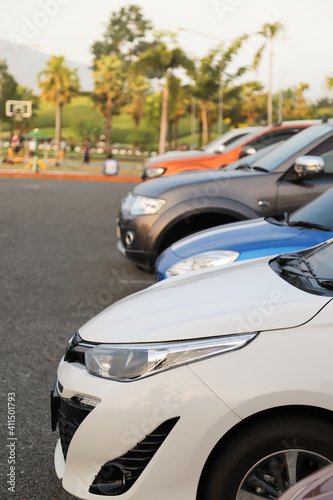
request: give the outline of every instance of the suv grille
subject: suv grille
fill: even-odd
[[[59,431],[62,449],[65,460],[67,456],[69,446],[74,435],[79,426],[90,412],[93,408],[82,407],[78,404],[73,403],[68,400],[61,399],[59,411],[58,415],[58,419]]]

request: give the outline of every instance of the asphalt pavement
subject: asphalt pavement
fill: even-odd
[[[137,268],[119,254],[116,248],[116,217],[122,197],[134,187],[133,183],[111,183],[38,178],[16,179],[0,178],[0,345],[1,405],[0,500],[14,499],[27,500],[63,500],[72,498],[63,489],[54,472],[53,455],[57,434],[50,431],[49,394],[56,370],[69,338],[85,322],[112,303],[151,284],[153,277]]]

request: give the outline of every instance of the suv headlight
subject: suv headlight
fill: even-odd
[[[131,215],[152,215],[157,213],[162,207],[166,202],[165,200],[156,198],[152,198],[138,195],[133,197],[134,199],[130,208]]]
[[[166,276],[169,277],[175,276],[186,272],[199,270],[200,269],[213,267],[225,265],[233,262],[237,259],[240,254],[238,252],[226,250],[217,250],[215,251],[209,251],[201,253],[196,254],[192,256],[179,261],[168,268],[166,272]]]
[[[158,167],[146,167],[145,169],[145,173],[146,177],[151,178],[161,176],[166,170],[166,168]]]
[[[217,338],[176,342],[171,343],[155,344],[112,345],[104,344],[91,348],[85,352],[85,363],[87,371],[93,375],[113,380],[122,381],[130,381],[148,376],[177,366],[186,364],[219,354],[235,350],[244,346],[257,336],[257,333],[230,335]]]

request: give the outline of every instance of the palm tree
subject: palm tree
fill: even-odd
[[[169,132],[168,136],[169,144],[169,148],[172,149],[171,143],[174,141],[173,149],[176,149],[178,146],[178,123],[180,118],[184,116],[191,103],[191,98],[189,94],[189,90],[188,86],[182,86],[181,79],[173,75],[169,75],[168,89],[169,95],[168,117],[169,125]]]
[[[208,110],[214,110],[213,104],[218,95],[219,107],[216,117],[219,121],[219,133],[222,133],[224,99],[223,95],[233,81],[243,75],[247,68],[241,67],[233,74],[227,72],[228,67],[241,48],[243,43],[249,36],[243,35],[236,39],[226,49],[222,43],[215,49],[209,52],[207,56],[201,59],[199,65],[194,72],[193,79],[195,83],[192,92],[195,97],[199,99],[201,111],[201,117],[204,145],[209,142],[209,137],[208,124],[209,120],[208,115]]]
[[[249,81],[244,83],[242,87],[242,91],[241,114],[246,117],[249,126],[253,126],[255,121],[259,115],[264,115],[265,111],[265,100],[263,92],[263,85],[258,81]]]
[[[269,66],[268,83],[267,106],[267,121],[270,126],[272,123],[272,71],[273,49],[273,40],[277,38],[280,33],[284,32],[284,27],[281,23],[277,22],[272,24],[266,23],[264,24],[262,29],[257,34],[261,35],[265,40],[262,46],[258,50],[255,55],[253,64],[253,68],[256,69],[261,61],[262,54],[267,45],[269,49]]]
[[[65,64],[65,58],[62,56],[56,56],[52,55],[47,63],[47,69],[39,73],[38,78],[38,85],[42,88],[41,98],[46,100],[46,101],[54,103],[56,107],[56,116],[55,120],[56,128],[56,136],[57,158],[60,150],[61,130],[61,113],[63,105],[70,103],[71,99],[78,94],[80,85],[77,73],[77,69],[72,70],[67,66]]]
[[[159,152],[162,155],[165,151],[167,126],[168,108],[168,100],[169,96],[168,87],[168,82],[169,76],[174,68],[183,67],[189,71],[193,70],[194,65],[192,60],[187,57],[182,49],[178,47],[171,49],[167,47],[166,43],[160,41],[157,45],[143,53],[136,64],[138,70],[149,72],[155,77],[164,78],[164,84],[162,92],[162,107],[160,133]]]
[[[326,79],[327,86],[330,91],[333,87],[333,76],[328,76]]]
[[[127,82],[128,86],[127,94],[126,99],[127,103],[123,108],[124,112],[131,115],[134,121],[136,127],[139,126],[140,121],[145,115],[145,100],[150,89],[150,86],[146,78],[142,75],[137,75],[130,72]]]
[[[111,55],[103,55],[98,59],[94,61],[94,68],[93,75],[95,87],[92,96],[96,106],[99,108],[105,119],[106,152],[109,153],[111,148],[111,142],[112,120],[113,115],[119,108],[123,95],[124,78],[123,67],[123,63],[117,55],[113,54]]]
[[[192,95],[199,101],[201,120],[203,139],[203,145],[207,145],[209,141],[208,124],[208,120],[207,113],[213,102],[219,90],[220,84],[220,68],[214,65],[215,51],[211,51],[206,57],[202,58],[199,65],[196,69],[193,78],[195,83],[191,90]]]

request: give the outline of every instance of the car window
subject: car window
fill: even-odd
[[[325,166],[325,174],[332,175],[333,173],[333,138],[330,138],[315,148],[311,151],[310,155],[319,156],[323,158]]]
[[[309,203],[292,213],[289,217],[289,222],[294,223],[298,221],[304,221],[315,224],[318,224],[326,227],[333,231],[333,213],[332,209],[333,203],[333,188],[331,188],[318,197],[313,201]]]
[[[332,126],[329,124],[321,125],[314,125],[305,129],[284,142],[278,149],[271,152],[261,158],[256,165],[269,171],[273,171],[286,161],[296,153],[306,147],[307,145],[325,135],[329,132],[332,132]],[[318,154],[313,152],[307,154]]]
[[[265,130],[265,127],[257,127],[257,129],[256,131],[249,134],[248,133],[246,137],[242,136],[241,138],[237,137],[237,139],[227,146],[226,147],[223,153],[229,152],[230,151],[239,146],[242,146],[243,144],[251,139],[251,137],[255,137],[260,133]]]
[[[291,129],[276,130],[263,135],[254,140],[249,143],[249,145],[254,146],[257,151],[268,146],[277,142],[284,141],[288,139],[303,129],[301,128],[289,128]]]
[[[206,152],[214,152],[219,146],[224,145],[225,147],[240,139],[247,135],[256,133],[255,127],[250,128],[251,127],[247,127],[243,130],[235,129],[227,132],[212,141],[206,146],[202,149]],[[260,131],[263,127],[256,127]]]

